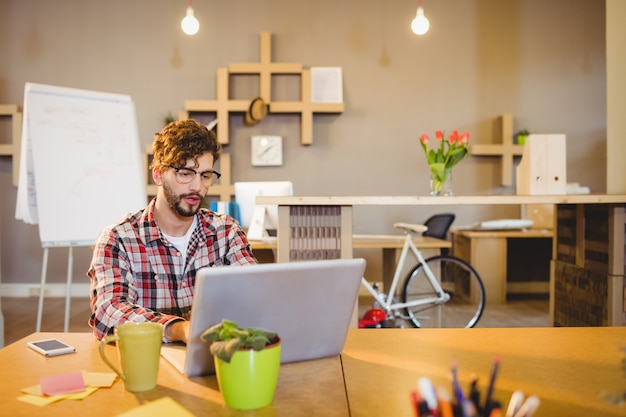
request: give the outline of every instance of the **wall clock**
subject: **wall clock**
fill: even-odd
[[[282,136],[252,136],[251,141],[251,164],[254,166],[281,166],[283,163]]]

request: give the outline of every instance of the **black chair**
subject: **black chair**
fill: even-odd
[[[446,240],[448,239],[448,232],[450,227],[455,219],[455,214],[451,213],[439,213],[441,214],[436,214],[427,219],[423,224],[428,227],[428,230],[423,233],[423,236],[428,236]],[[448,248],[441,248],[441,254],[444,255],[449,253]]]
[[[440,213],[432,216],[426,220],[423,224],[428,227],[427,231],[422,234],[425,236],[429,236],[441,239],[448,239],[448,232],[451,225],[455,219],[455,214],[451,213]]]

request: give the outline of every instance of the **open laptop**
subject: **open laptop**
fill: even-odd
[[[335,356],[341,353],[346,339],[365,266],[365,259],[338,259],[209,268],[199,270],[196,277],[195,290],[190,321],[190,332],[188,344],[163,344],[161,351],[162,356],[188,377],[214,374],[213,358],[209,351],[209,344],[200,339],[205,330],[225,319],[235,321],[243,328],[258,327],[277,332],[281,338],[281,363],[296,362]]]

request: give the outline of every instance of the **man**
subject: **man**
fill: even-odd
[[[220,154],[220,146],[214,133],[196,120],[173,121],[155,135],[153,146],[152,178],[158,187],[157,195],[145,209],[132,214],[103,230],[97,240],[89,270],[91,315],[89,322],[98,340],[111,333],[116,326],[127,321],[149,321],[162,323],[164,327],[163,338],[165,342],[176,341],[187,342],[196,271],[204,267],[253,264],[257,262],[238,223],[230,217],[201,209],[201,204],[211,185],[221,175],[212,169]]]

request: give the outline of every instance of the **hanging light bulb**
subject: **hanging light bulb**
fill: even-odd
[[[186,16],[182,19],[181,25],[183,32],[189,35],[193,35],[197,33],[199,29],[199,21],[195,18],[191,0],[189,0],[189,4],[186,11]]]
[[[429,27],[429,23],[428,19],[424,16],[424,12],[421,4],[421,0],[419,0],[416,16],[413,20],[411,24],[411,28],[414,33],[418,35],[423,35],[428,31]]]

